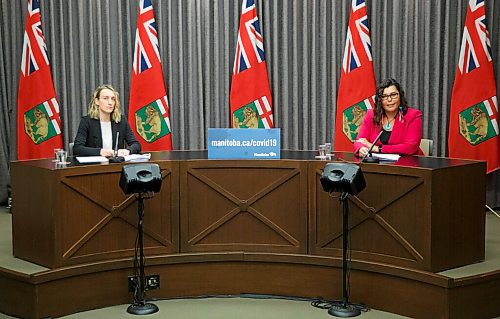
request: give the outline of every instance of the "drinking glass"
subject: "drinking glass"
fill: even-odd
[[[54,151],[54,159],[51,161],[54,162],[58,163],[59,161],[58,152],[62,149],[58,148],[55,148]]]
[[[63,149],[59,149],[57,153],[57,164],[67,164],[67,160],[68,152]]]
[[[325,149],[326,155],[325,153],[327,160],[331,159],[332,144],[330,143],[325,143],[325,145],[326,151]]]
[[[318,152],[319,150],[319,159],[326,159],[326,153],[327,155],[326,149],[326,145],[324,144],[320,144],[319,147]]]

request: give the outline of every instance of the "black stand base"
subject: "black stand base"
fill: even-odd
[[[367,163],[379,163],[379,158],[371,156],[371,153],[370,156],[367,157],[362,160],[362,162]]]
[[[332,306],[329,308],[328,313],[329,314],[336,317],[340,317],[344,318],[353,317],[359,316],[362,312],[354,306],[344,301],[334,301]]]
[[[127,309],[127,312],[131,314],[140,315],[146,315],[155,313],[159,311],[159,309],[155,304],[149,303],[134,302],[134,303],[130,305]]]

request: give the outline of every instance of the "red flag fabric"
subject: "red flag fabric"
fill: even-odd
[[[486,26],[485,5],[484,0],[470,0],[468,5],[458,64],[455,77],[451,100],[449,134],[448,138],[449,156],[454,157],[487,161],[487,173],[491,172],[499,168],[500,141],[498,123],[498,106],[496,94],[496,85],[492,60],[490,39]]]
[[[269,82],[266,63],[264,53],[264,46],[262,34],[257,14],[254,0],[243,0],[240,21],[237,45],[231,85],[230,98],[231,126],[235,128],[274,128],[274,123],[271,92]]]
[[[344,53],[339,87],[338,92],[334,144],[334,150],[353,152],[353,143],[357,136],[365,114],[367,110],[373,108],[376,88],[371,49],[371,44],[366,5],[365,0],[352,0],[349,22]]]
[[[172,143],[169,106],[167,97],[159,51],[159,44],[154,15],[153,8],[151,0],[140,0],[139,5],[134,48],[133,66],[131,80],[129,110],[128,118],[131,128],[139,139],[143,151],[159,151],[172,149]]]
[[[28,7],[25,30],[23,40],[23,46],[18,96],[18,119],[17,123],[18,149],[18,159],[23,160],[54,157],[54,149],[63,147],[63,141],[61,131],[60,111],[53,83],[48,57],[47,49],[42,30],[39,0],[28,0]]]

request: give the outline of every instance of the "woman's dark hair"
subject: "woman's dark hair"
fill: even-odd
[[[385,111],[382,106],[382,102],[381,98],[385,89],[391,86],[395,86],[399,93],[400,101],[400,108],[403,115],[407,113],[408,105],[405,95],[404,91],[399,83],[393,78],[390,78],[385,80],[380,83],[376,90],[375,101],[375,105],[373,121],[376,126],[380,127],[382,122],[382,118],[385,113]]]

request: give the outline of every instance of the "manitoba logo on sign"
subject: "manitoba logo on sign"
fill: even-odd
[[[489,99],[468,108],[459,113],[459,128],[461,136],[465,138],[471,145],[477,145],[494,137],[499,134],[498,119],[498,110],[496,97],[494,97]]]
[[[159,99],[141,108],[135,113],[136,121],[136,131],[143,139],[149,143],[151,143],[165,136],[171,132],[170,127],[170,122],[166,108],[169,105],[163,103],[167,103],[161,99]]]
[[[262,96],[262,97],[250,103],[245,105],[233,112],[233,128],[273,128],[273,116],[272,112],[271,107],[266,96]]]
[[[367,110],[373,108],[373,97],[364,100],[344,110],[342,114],[342,130],[348,139],[352,142],[356,139],[359,132],[359,129],[362,123]]]
[[[59,134],[61,134],[60,125],[56,119],[58,118],[59,108],[57,101],[54,98],[32,108],[24,113],[24,128],[25,132],[31,139],[37,145]]]

